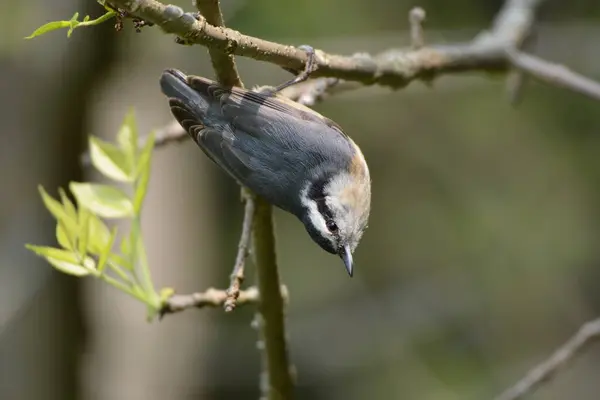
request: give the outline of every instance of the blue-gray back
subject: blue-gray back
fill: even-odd
[[[210,80],[199,77],[187,77],[188,88],[178,86],[187,84],[173,77],[162,77],[161,82],[164,92],[169,96],[172,112],[196,142],[210,158],[240,182],[275,205],[297,215],[301,213],[298,194],[309,178],[349,166],[355,151],[346,136],[337,125],[330,120],[311,110],[285,99],[260,94],[237,88],[225,88]]]

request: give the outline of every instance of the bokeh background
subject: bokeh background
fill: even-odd
[[[600,314],[600,104],[561,89],[528,84],[522,104],[515,108],[508,103],[504,77],[476,73],[439,78],[431,88],[417,81],[401,92],[373,87],[330,98],[315,108],[342,125],[363,149],[373,174],[373,209],[369,228],[356,254],[356,275],[349,280],[339,260],[315,247],[295,217],[276,211],[277,247],[282,276],[292,295],[287,318],[292,359],[298,371],[298,399],[487,399],[500,392],[572,334],[581,323]],[[160,72],[169,66],[203,76],[213,77],[206,48],[180,46],[154,27],[136,35],[128,20],[125,31],[115,34],[111,24],[76,30],[69,40],[63,30],[28,41],[22,39],[48,20],[68,19],[76,11],[98,17],[103,10],[92,0],[3,0],[0,4],[0,388],[0,400],[62,400],[255,399],[258,395],[259,361],[251,307],[226,315],[219,309],[191,310],[148,325],[143,305],[99,281],[64,276],[23,248],[25,243],[54,245],[54,222],[43,207],[36,188],[41,183],[53,194],[70,181],[100,178],[80,167],[79,158],[89,133],[112,139],[128,108],[133,105],[143,134],[170,121],[169,111],[157,85]],[[173,286],[182,293],[226,286],[235,255],[242,213],[237,186],[189,141],[156,150],[143,224],[156,285]],[[487,26],[502,4],[502,0],[423,0],[417,3],[400,0],[306,0],[300,3],[272,0],[222,0],[227,25],[244,33],[289,44],[309,44],[333,53],[376,52],[408,44],[408,12],[415,4],[427,9],[426,41],[444,43],[467,40]],[[536,53],[600,80],[600,3],[594,0],[548,1],[540,13]],[[531,399],[596,399],[600,397],[599,352],[593,348]],[[276,84],[291,76],[279,68],[239,57],[238,65],[246,84]],[[193,12],[190,1],[173,2]]]

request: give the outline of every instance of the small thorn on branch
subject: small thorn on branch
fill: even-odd
[[[517,106],[521,101],[523,96],[523,92],[527,78],[522,71],[516,70],[508,73],[506,81],[506,88],[508,96],[509,103],[514,106]]]
[[[411,37],[411,46],[415,51],[425,46],[425,42],[424,37],[423,24],[426,18],[426,13],[424,9],[420,7],[414,7],[409,13],[409,18]]]
[[[224,306],[225,312],[230,312],[234,310],[240,291],[240,287],[244,279],[244,269],[249,250],[249,246],[251,238],[251,234],[255,211],[255,204],[253,196],[245,190],[243,192],[243,198],[245,205],[244,216],[242,230],[235,263],[231,276],[230,286],[227,290],[227,297]]]
[[[529,79],[525,72],[517,68],[511,68],[508,72],[506,82],[506,87],[509,103],[515,107],[521,102],[523,95],[524,89]],[[524,35],[514,43],[514,48],[520,51],[523,51],[533,46],[537,38],[535,27],[532,27],[529,33]]]

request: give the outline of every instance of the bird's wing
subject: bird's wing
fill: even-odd
[[[225,88],[210,80],[198,77],[171,76],[168,83],[176,86],[187,85],[176,90],[166,90],[162,77],[163,90],[169,96],[172,113],[209,157],[243,184],[277,204],[283,197],[292,195],[289,188],[297,188],[307,171],[316,166],[331,163],[339,168],[349,162],[353,154],[352,143],[335,123],[315,112],[294,102],[237,88]]]

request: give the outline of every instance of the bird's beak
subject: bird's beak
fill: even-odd
[[[351,278],[353,275],[353,261],[349,246],[345,244],[340,250],[339,255],[342,260],[349,275]]]

